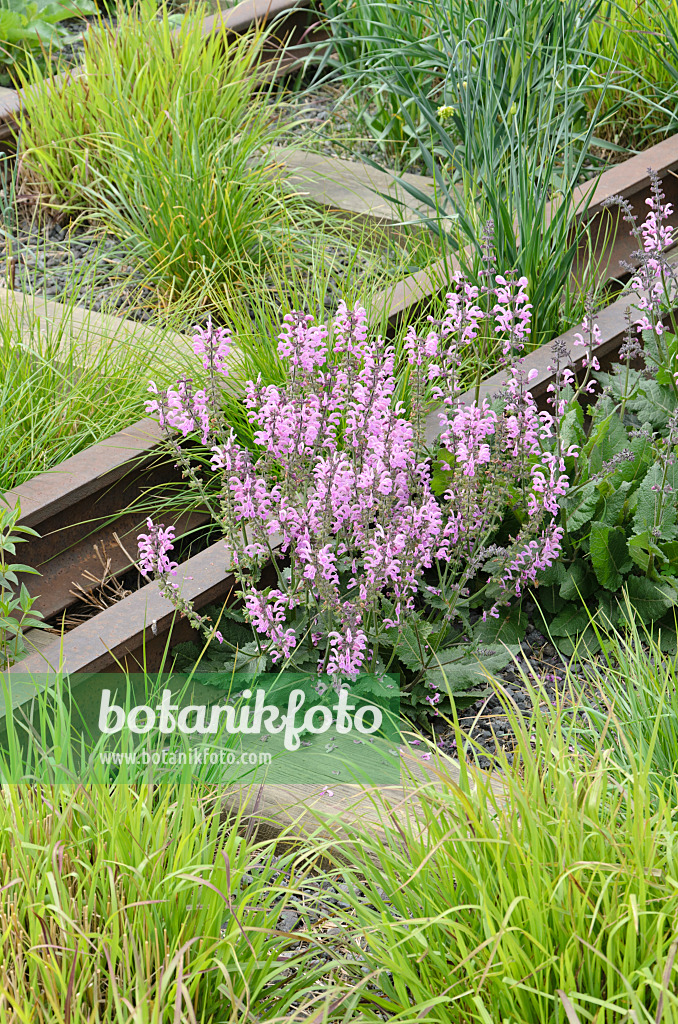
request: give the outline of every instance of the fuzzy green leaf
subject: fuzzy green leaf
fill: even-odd
[[[455,693],[478,687],[488,683],[488,675],[493,676],[504,668],[511,660],[512,655],[520,652],[520,646],[502,647],[498,645],[489,649],[492,653],[486,652],[481,647],[475,655],[469,655],[459,646],[438,651],[433,664],[425,673],[426,681],[429,685],[440,690]]]
[[[586,609],[581,604],[569,603],[558,613],[549,626],[549,631],[553,637],[568,636],[575,636],[588,627],[590,623],[590,618]]]
[[[485,622],[479,620],[473,627],[473,637],[484,645],[496,643],[504,643],[508,645],[515,645],[520,643],[524,638],[528,623],[527,615],[520,604],[513,604],[509,609],[501,608],[499,612],[499,619],[488,615]]]
[[[594,522],[591,527],[590,540],[590,553],[591,561],[599,583],[608,590],[615,591],[621,586],[624,576],[632,569],[633,562],[629,554],[625,532],[620,529],[614,529],[600,522]]]
[[[592,590],[592,582],[587,578],[589,575],[589,571],[585,562],[578,559],[565,571],[563,580],[560,587],[559,596],[567,600],[575,600],[588,597]]]
[[[656,621],[678,602],[678,592],[675,587],[666,581],[659,581],[651,580],[645,577],[631,576],[628,581],[627,585],[629,600],[644,623]]]
[[[650,468],[637,489],[637,501],[633,525],[634,533],[639,534],[653,530],[656,525],[660,528],[662,539],[670,540],[675,538],[675,526],[677,514],[676,501],[676,493],[678,489],[678,464],[667,466],[665,478],[663,467],[657,462]],[[666,485],[673,488],[672,493],[663,494],[661,488]]]
[[[565,512],[567,529],[571,533],[579,529],[590,521],[595,511],[599,501],[599,495],[595,482],[589,481],[583,485],[569,492],[561,504]]]
[[[386,642],[393,647],[397,656],[404,665],[415,671],[423,667],[428,660],[429,652],[427,645],[434,628],[433,624],[418,619],[415,627],[407,623],[399,630],[391,627],[380,634],[380,643]]]

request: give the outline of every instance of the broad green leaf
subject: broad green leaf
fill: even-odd
[[[628,549],[629,555],[635,564],[640,568],[643,573],[647,573],[650,567],[651,555],[662,562],[664,556],[661,549],[652,537],[649,531],[644,532],[633,536],[628,541]]]
[[[552,565],[539,573],[538,577],[540,586],[553,586],[562,584],[566,576],[567,571],[561,560],[556,560]]]
[[[416,619],[416,628],[408,623],[402,626],[400,630],[392,628],[382,631],[380,638],[381,642],[386,642],[393,647],[398,658],[409,668],[415,670],[420,669],[427,663],[430,652],[427,645],[434,628],[433,624],[421,619]]]
[[[486,621],[479,620],[473,627],[473,635],[481,644],[486,645],[500,642],[509,645],[517,645],[523,640],[528,624],[527,614],[519,603],[514,603],[509,609],[499,608],[499,619],[488,615]]]
[[[568,532],[572,533],[589,522],[595,511],[599,501],[599,494],[595,483],[588,480],[585,484],[567,493],[562,503],[565,514],[565,520]]]
[[[594,579],[590,578],[589,570],[585,562],[578,558],[565,572],[564,577],[559,590],[559,596],[567,600],[577,600],[588,597],[592,591],[595,583]]]
[[[605,496],[602,508],[599,512],[599,521],[607,525],[612,527],[620,525],[621,518],[631,485],[627,482],[622,482],[620,486],[611,493]]]
[[[493,645],[486,654],[484,648],[479,648],[476,655],[468,655],[462,647],[449,648],[439,652],[431,666],[426,672],[425,677],[428,684],[443,691],[455,693],[477,687],[488,682],[488,678],[500,671],[511,661],[512,655],[520,652],[520,646],[503,647],[499,645]]]
[[[577,402],[574,408],[571,408],[566,411],[560,423],[560,438],[563,451],[567,451],[573,444],[578,448],[582,448],[586,441],[586,436],[583,427],[583,410],[580,404]]]
[[[549,625],[549,631],[551,635],[555,637],[566,636],[575,636],[584,630],[590,623],[590,618],[586,608],[580,604],[572,603],[567,604],[556,616]]]
[[[663,580],[657,581],[649,579],[645,577],[631,576],[626,583],[630,602],[644,623],[651,622],[660,618],[672,607],[678,603],[678,592],[675,587]]]
[[[613,591],[618,590],[622,583],[625,575],[632,568],[633,562],[629,554],[625,532],[620,529],[614,529],[600,522],[594,522],[591,527],[590,540],[590,553],[591,561],[599,583],[608,590]]]
[[[547,586],[543,587],[539,586],[535,591],[534,595],[539,607],[548,616],[552,616],[558,613],[565,606],[565,602],[559,593],[559,587],[555,586]]]
[[[554,638],[554,642],[561,654],[565,656],[570,657],[576,650],[582,653],[596,654],[600,649],[600,645],[593,627],[589,625],[588,627],[576,635]]]
[[[649,423],[653,429],[658,430],[665,428],[671,415],[676,410],[676,400],[671,391],[665,388],[656,380],[645,380],[642,385],[639,395],[629,402],[629,407],[638,417],[641,423]]]
[[[678,486],[678,463],[667,467],[665,476],[663,467],[656,462],[649,470],[639,485],[637,491],[637,501],[633,524],[634,533],[639,534],[653,530],[657,525],[661,532],[661,539],[669,540],[675,538],[675,533],[672,529],[676,523],[677,511],[676,503]],[[662,488],[665,484],[673,488],[672,493],[662,493]]]
[[[616,413],[611,413],[594,428],[588,441],[583,450],[583,456],[587,456],[589,461],[589,474],[595,474],[601,471],[603,464],[628,445],[628,436],[626,428]]]
[[[673,574],[678,573],[678,541],[673,541],[663,542],[660,546],[661,551],[668,564],[667,571]]]

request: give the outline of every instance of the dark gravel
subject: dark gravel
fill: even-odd
[[[564,685],[568,661],[533,624],[536,609],[531,602],[525,602],[524,608],[531,624],[521,645],[521,654],[504,669],[497,673],[497,681],[514,707],[527,723],[534,709],[532,699],[527,689],[523,675],[535,686],[534,675],[541,682],[540,709],[546,715],[555,704],[557,694],[561,703],[566,695]],[[497,754],[503,751],[511,764],[516,741],[512,726],[496,693],[479,698],[471,707],[459,712],[460,730],[472,740],[466,748],[466,759],[484,769],[495,767]],[[454,730],[443,716],[430,718],[430,728],[436,744],[443,753],[458,758],[459,752]]]
[[[75,292],[79,305],[86,305],[95,310],[114,314],[120,313],[141,321],[150,320],[157,312],[156,290],[144,283],[147,277],[126,246],[116,237],[88,226],[60,226],[54,223],[39,224],[25,222],[5,230],[3,274],[0,280],[3,285],[58,301],[70,301]]]

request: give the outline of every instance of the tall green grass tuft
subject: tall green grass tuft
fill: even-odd
[[[295,938],[277,931],[279,916],[293,896],[296,883],[284,879],[293,866],[293,854],[276,858],[273,846],[239,833],[239,821],[222,822],[218,790],[186,786],[48,787],[4,786],[0,799],[0,1017],[8,1021],[103,1022],[250,1022],[280,1018],[304,1001],[322,971]]]
[[[577,704],[577,716],[571,719],[577,724],[577,745],[592,752],[601,735],[611,757],[622,770],[629,771],[634,763],[642,764],[655,790],[660,791],[678,780],[678,673],[675,630],[652,630],[636,619],[631,604],[627,603],[624,620],[617,627],[608,623],[591,622],[598,652],[591,656],[583,642],[577,647],[568,669],[570,681],[585,696]]]
[[[416,5],[380,4],[330,5],[329,12],[343,71],[353,77],[357,89],[368,89],[378,112],[370,123],[377,139],[403,153],[416,151],[420,166],[436,180],[435,196],[428,197],[402,179],[399,185],[428,207],[425,220],[429,228],[459,253],[463,271],[477,284],[482,284],[484,237],[487,222],[492,221],[497,272],[526,275],[533,309],[532,344],[542,343],[581,319],[586,291],[593,286],[594,271],[574,283],[576,246],[585,241],[584,218],[587,200],[580,200],[575,187],[590,171],[590,149],[594,131],[584,104],[591,87],[586,34],[599,6],[598,0],[581,5],[570,0],[510,0],[499,5],[491,0],[420,0]],[[400,12],[406,18],[404,38],[400,37]],[[380,114],[383,97],[388,97],[389,108]]]
[[[79,719],[81,690],[69,691],[70,682],[60,678],[5,717],[5,709],[29,691],[12,672],[0,674],[0,893],[0,1018],[4,1021],[114,1024],[192,1022],[204,1024],[245,1024],[286,1019],[293,1010],[311,1011],[331,962],[343,958],[330,941],[319,958],[315,944],[286,931],[279,917],[294,900],[303,900],[301,889],[311,864],[298,870],[298,838],[283,831],[284,855],[274,841],[258,839],[252,814],[256,815],[259,778],[241,777],[240,811],[224,811],[225,779],[208,766],[166,770],[139,766],[119,767],[98,758],[105,737],[91,740]],[[180,736],[151,735],[141,745],[149,754],[188,749]],[[155,702],[159,682],[147,674],[144,678],[145,699]],[[124,707],[129,709],[132,679],[118,675]],[[140,750],[124,741],[109,750]]]
[[[149,376],[173,381],[180,354],[190,345],[170,330],[139,325],[138,330],[113,318],[100,317],[77,304],[86,301],[89,293],[75,286],[69,302],[52,308],[39,297],[17,295],[0,290],[0,493],[16,486],[143,417]]]
[[[248,275],[260,273],[270,256],[294,227],[294,217],[301,205],[286,196],[268,151],[283,129],[274,125],[268,86],[262,84],[259,66],[265,36],[258,32],[231,40],[222,31],[202,38],[203,4],[190,7],[177,30],[165,5],[158,11],[154,0],[141,0],[132,7],[119,5],[115,29],[102,23],[87,36],[82,67],[56,83],[43,82],[32,87],[19,131],[22,190],[57,216],[71,217],[79,213],[99,219],[122,238],[129,239],[167,297],[189,291],[195,304],[209,303],[215,295],[244,288]]]
[[[419,799],[399,803],[397,821],[384,802],[381,830],[359,824],[349,828],[344,852],[353,869],[336,868],[349,885],[350,910],[343,920],[363,949],[362,967],[372,978],[372,990],[361,986],[360,1020],[409,1022],[424,1019],[443,1024],[565,1024],[678,1021],[678,856],[675,779],[655,792],[643,759],[631,752],[626,769],[617,764],[600,736],[588,754],[576,748],[576,730],[555,708],[547,721],[540,710],[526,723],[504,698],[518,741],[513,766],[502,755],[494,778],[462,768],[459,784],[441,757],[430,784],[413,781]],[[546,696],[534,690],[536,704]]]
[[[675,101],[678,72],[678,3],[674,0],[605,0],[590,28],[589,41],[595,74],[602,86],[611,71],[601,106],[597,133],[617,145],[640,149],[647,148],[656,133],[665,134],[675,130]],[[587,100],[590,111],[595,110],[596,94],[591,93]]]

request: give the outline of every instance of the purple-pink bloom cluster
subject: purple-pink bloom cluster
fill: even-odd
[[[147,522],[148,533],[138,535],[139,569],[143,576],[165,576],[169,574],[175,575],[178,563],[171,561],[167,553],[173,550],[174,530],[172,526],[166,528],[162,525],[157,525],[148,517]]]
[[[454,614],[454,596],[468,595],[467,583],[492,559],[495,584],[493,614],[558,555],[562,531],[552,522],[569,482],[562,456],[551,455],[545,442],[553,435],[553,416],[536,408],[520,355],[530,333],[531,309],[524,279],[496,278],[495,305],[485,312],[479,304],[479,289],[457,276],[444,319],[421,339],[410,329],[403,349],[419,389],[429,387],[440,404],[440,441],[450,482],[442,495],[431,486],[438,462],[425,447],[419,423],[412,422],[396,395],[398,381],[394,346],[369,334],[366,310],[341,303],[331,327],[314,324],[310,316],[295,312],[285,316],[277,349],[288,370],[285,385],[247,381],[244,400],[260,454],[256,456],[240,446],[232,431],[210,445],[212,470],[224,473],[222,522],[232,558],[239,571],[245,611],[254,628],[268,640],[268,653],[278,660],[289,658],[304,636],[318,649],[318,668],[334,676],[351,677],[362,671],[378,646],[380,630],[400,630],[416,610],[418,595],[436,592]],[[486,402],[461,405],[457,377],[463,351],[484,330],[499,333],[509,371],[503,412]],[[200,429],[205,443],[215,441],[209,403],[184,380],[148,405],[167,424],[183,431]],[[506,550],[490,544],[510,495],[523,505],[528,522]],[[209,327],[195,339],[195,349],[211,372],[224,367],[231,338]],[[271,559],[278,569],[279,585],[266,591],[254,585],[264,564]],[[439,587],[431,587],[424,577],[430,569],[438,574]]]

